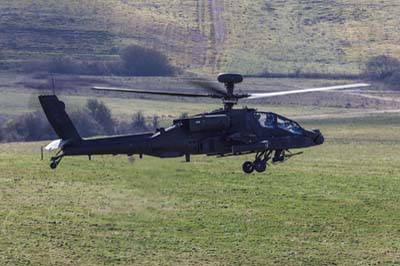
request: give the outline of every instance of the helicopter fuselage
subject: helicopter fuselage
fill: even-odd
[[[157,132],[144,134],[79,140],[63,147],[63,155],[128,154],[126,155],[142,154],[163,158],[168,158],[201,154],[212,155],[237,155],[255,152],[261,152],[269,150],[281,151],[291,149],[308,147],[322,144],[324,140],[319,130],[305,130],[297,123],[277,114],[268,112],[259,112],[254,109],[243,109],[220,110],[187,118],[175,120],[171,127],[158,129]]]

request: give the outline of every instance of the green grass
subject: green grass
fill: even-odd
[[[179,0],[163,1],[126,1],[121,0],[79,1],[41,0],[33,2],[17,0],[0,3],[0,22],[4,30],[0,46],[2,52],[1,63],[10,67],[21,61],[34,58],[41,58],[58,54],[66,54],[85,59],[101,59],[115,57],[120,47],[131,44],[137,44],[162,50],[171,58],[174,63],[186,70],[203,73],[215,73],[219,71],[233,71],[247,73],[258,73],[262,71],[281,72],[292,72],[299,70],[306,72],[339,73],[358,73],[361,64],[371,56],[385,54],[398,57],[399,51],[397,30],[399,5],[397,0],[389,0],[378,2],[372,0],[354,1],[332,1],[328,4],[317,1],[264,1],[260,0],[214,1],[199,0],[183,2]]]
[[[247,157],[218,159],[196,155],[191,164],[183,163],[183,159],[157,159],[146,157],[129,165],[125,157],[96,156],[92,162],[84,158],[65,158],[56,171],[51,171],[46,163],[39,160],[39,143],[13,144],[0,144],[0,264],[5,265],[395,265],[399,264],[400,234],[399,228],[400,212],[399,138],[400,116],[394,114],[355,119],[304,121],[308,127],[320,127],[326,137],[326,143],[319,147],[305,150],[305,154],[269,168],[267,173],[246,175],[241,172],[241,164]]]

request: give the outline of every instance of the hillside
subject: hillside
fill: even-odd
[[[130,44],[137,44],[158,49],[166,53],[176,65],[194,72],[203,72],[236,71],[246,73],[256,73],[264,71],[279,72],[291,72],[296,71],[315,72],[358,73],[361,64],[370,56],[385,54],[400,57],[400,49],[398,45],[400,38],[398,32],[400,4],[397,0],[386,0],[377,2],[372,0],[324,1],[239,0],[235,1],[219,0],[208,0],[186,1],[178,0],[164,1],[124,0],[72,1],[50,0],[24,1],[17,0],[0,2],[0,64],[2,69],[11,68],[27,59],[48,57],[57,54],[67,54],[82,59],[106,59],[116,56],[120,47]]]

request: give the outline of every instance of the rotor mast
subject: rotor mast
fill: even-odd
[[[227,91],[227,92],[222,99],[224,104],[224,109],[227,110],[231,110],[235,104],[237,104],[239,98],[242,98],[241,95],[235,95],[234,92],[235,84],[240,83],[243,81],[243,76],[239,74],[219,74],[218,76],[218,80],[219,82],[224,84]]]

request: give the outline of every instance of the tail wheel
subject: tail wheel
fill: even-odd
[[[249,174],[253,172],[254,170],[254,166],[252,162],[248,161],[246,161],[245,163],[244,161],[242,168],[245,173]]]
[[[54,170],[55,169],[57,168],[58,164],[56,161],[52,161],[50,164],[50,168]]]
[[[51,158],[50,168],[54,170],[54,168],[55,170],[61,161],[64,155],[63,154],[59,154],[61,155],[58,155],[54,157]]]

